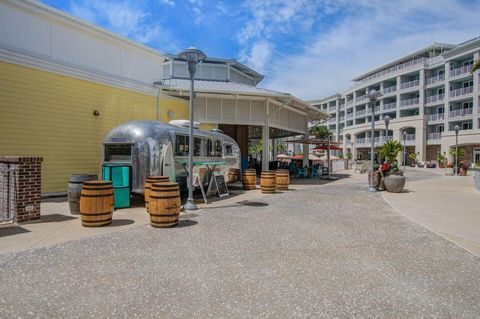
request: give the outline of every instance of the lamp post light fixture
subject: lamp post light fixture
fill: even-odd
[[[194,110],[194,77],[196,72],[197,64],[201,62],[206,59],[206,55],[201,51],[192,47],[190,47],[178,54],[179,57],[187,62],[189,75],[190,75],[190,88],[189,111],[189,136],[188,159],[188,197],[187,202],[184,206],[185,211],[191,211],[199,209],[194,202],[193,195],[193,158],[194,138],[193,134],[194,124],[193,118]]]
[[[373,89],[368,93],[367,97],[369,100],[370,105],[372,114],[371,121],[371,153],[370,160],[371,158],[370,179],[370,183],[368,191],[371,192],[375,192],[377,191],[374,184],[374,147],[375,139],[374,141],[375,121],[375,105],[377,100],[382,94]]]
[[[458,176],[458,136],[460,128],[459,125],[455,125],[454,129],[455,131],[456,138],[455,151],[455,169],[454,176]]]
[[[407,133],[405,130],[402,135],[403,135],[403,142],[404,146],[403,155],[403,161],[404,171],[406,171],[406,143]]]

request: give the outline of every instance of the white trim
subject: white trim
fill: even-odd
[[[87,68],[60,61],[54,61],[47,57],[42,56],[38,54],[17,49],[11,48],[3,44],[0,44],[0,60],[6,62],[34,68],[44,71],[51,72],[61,75],[73,77],[102,84],[110,85],[115,87],[153,96],[157,96],[157,90],[152,84],[148,85],[142,82],[120,77],[116,75],[89,70]]]

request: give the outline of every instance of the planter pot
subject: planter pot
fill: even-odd
[[[445,168],[445,175],[452,176],[454,175],[454,168],[447,168],[449,167]]]
[[[390,174],[384,178],[384,182],[385,188],[388,192],[397,193],[401,192],[403,189],[405,185],[406,178],[402,175]]]
[[[467,174],[467,168],[461,167],[459,169],[459,175],[462,176],[466,176]]]

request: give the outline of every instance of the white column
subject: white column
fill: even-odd
[[[444,132],[448,132],[449,131],[448,122],[450,111],[449,105],[450,89],[450,82],[449,84],[450,76],[450,63],[448,60],[445,64],[445,85],[444,106]]]
[[[421,162],[425,161],[426,153],[426,128],[425,124],[420,126],[416,127],[415,136],[415,150],[418,154],[418,156],[417,160]]]
[[[425,113],[425,107],[424,103],[425,93],[425,71],[426,70],[422,69],[418,72],[420,72],[419,81],[419,115],[423,117],[423,116]]]
[[[335,102],[336,110],[336,134],[335,140],[338,141],[339,141],[339,136],[340,132],[339,131],[340,123],[339,119],[340,115],[339,108],[339,98],[337,98]]]
[[[269,134],[269,121],[268,117],[269,111],[269,107],[268,98],[265,102],[265,124],[262,130],[263,149],[262,150],[262,170],[268,170],[269,168],[270,153],[269,150],[270,141]]]
[[[303,144],[303,166],[308,166],[309,162],[309,157],[310,145],[308,144]],[[304,135],[304,139],[308,139],[310,135],[306,134]]]
[[[396,104],[397,102],[396,117],[399,118],[400,118],[400,93],[401,76],[397,76],[396,81],[397,81],[396,86]]]
[[[355,134],[352,134],[351,137],[352,144],[351,148],[352,156],[352,160],[357,160],[357,150],[356,146],[357,144],[357,138]]]
[[[479,96],[480,92],[479,91],[479,77],[480,71],[478,70],[474,72],[473,77],[473,129],[476,130],[480,129],[479,118],[480,113]],[[476,52],[474,55],[474,61],[477,61],[480,57],[480,53]]]

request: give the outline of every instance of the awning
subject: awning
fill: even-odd
[[[316,156],[312,154],[309,154],[309,160],[316,161],[321,161],[321,158]],[[296,155],[289,157],[293,160],[303,160],[303,155]]]
[[[290,140],[284,141],[284,143],[299,144],[306,144],[325,145],[329,145],[327,144],[334,145],[340,145],[343,143],[341,142],[329,141],[324,139],[308,138],[309,139],[302,138],[298,138],[300,139]]]
[[[337,146],[333,145],[327,146],[329,145],[321,145],[321,146],[314,148],[313,151],[324,150],[329,150],[327,149],[334,150],[343,150],[343,149]]]

